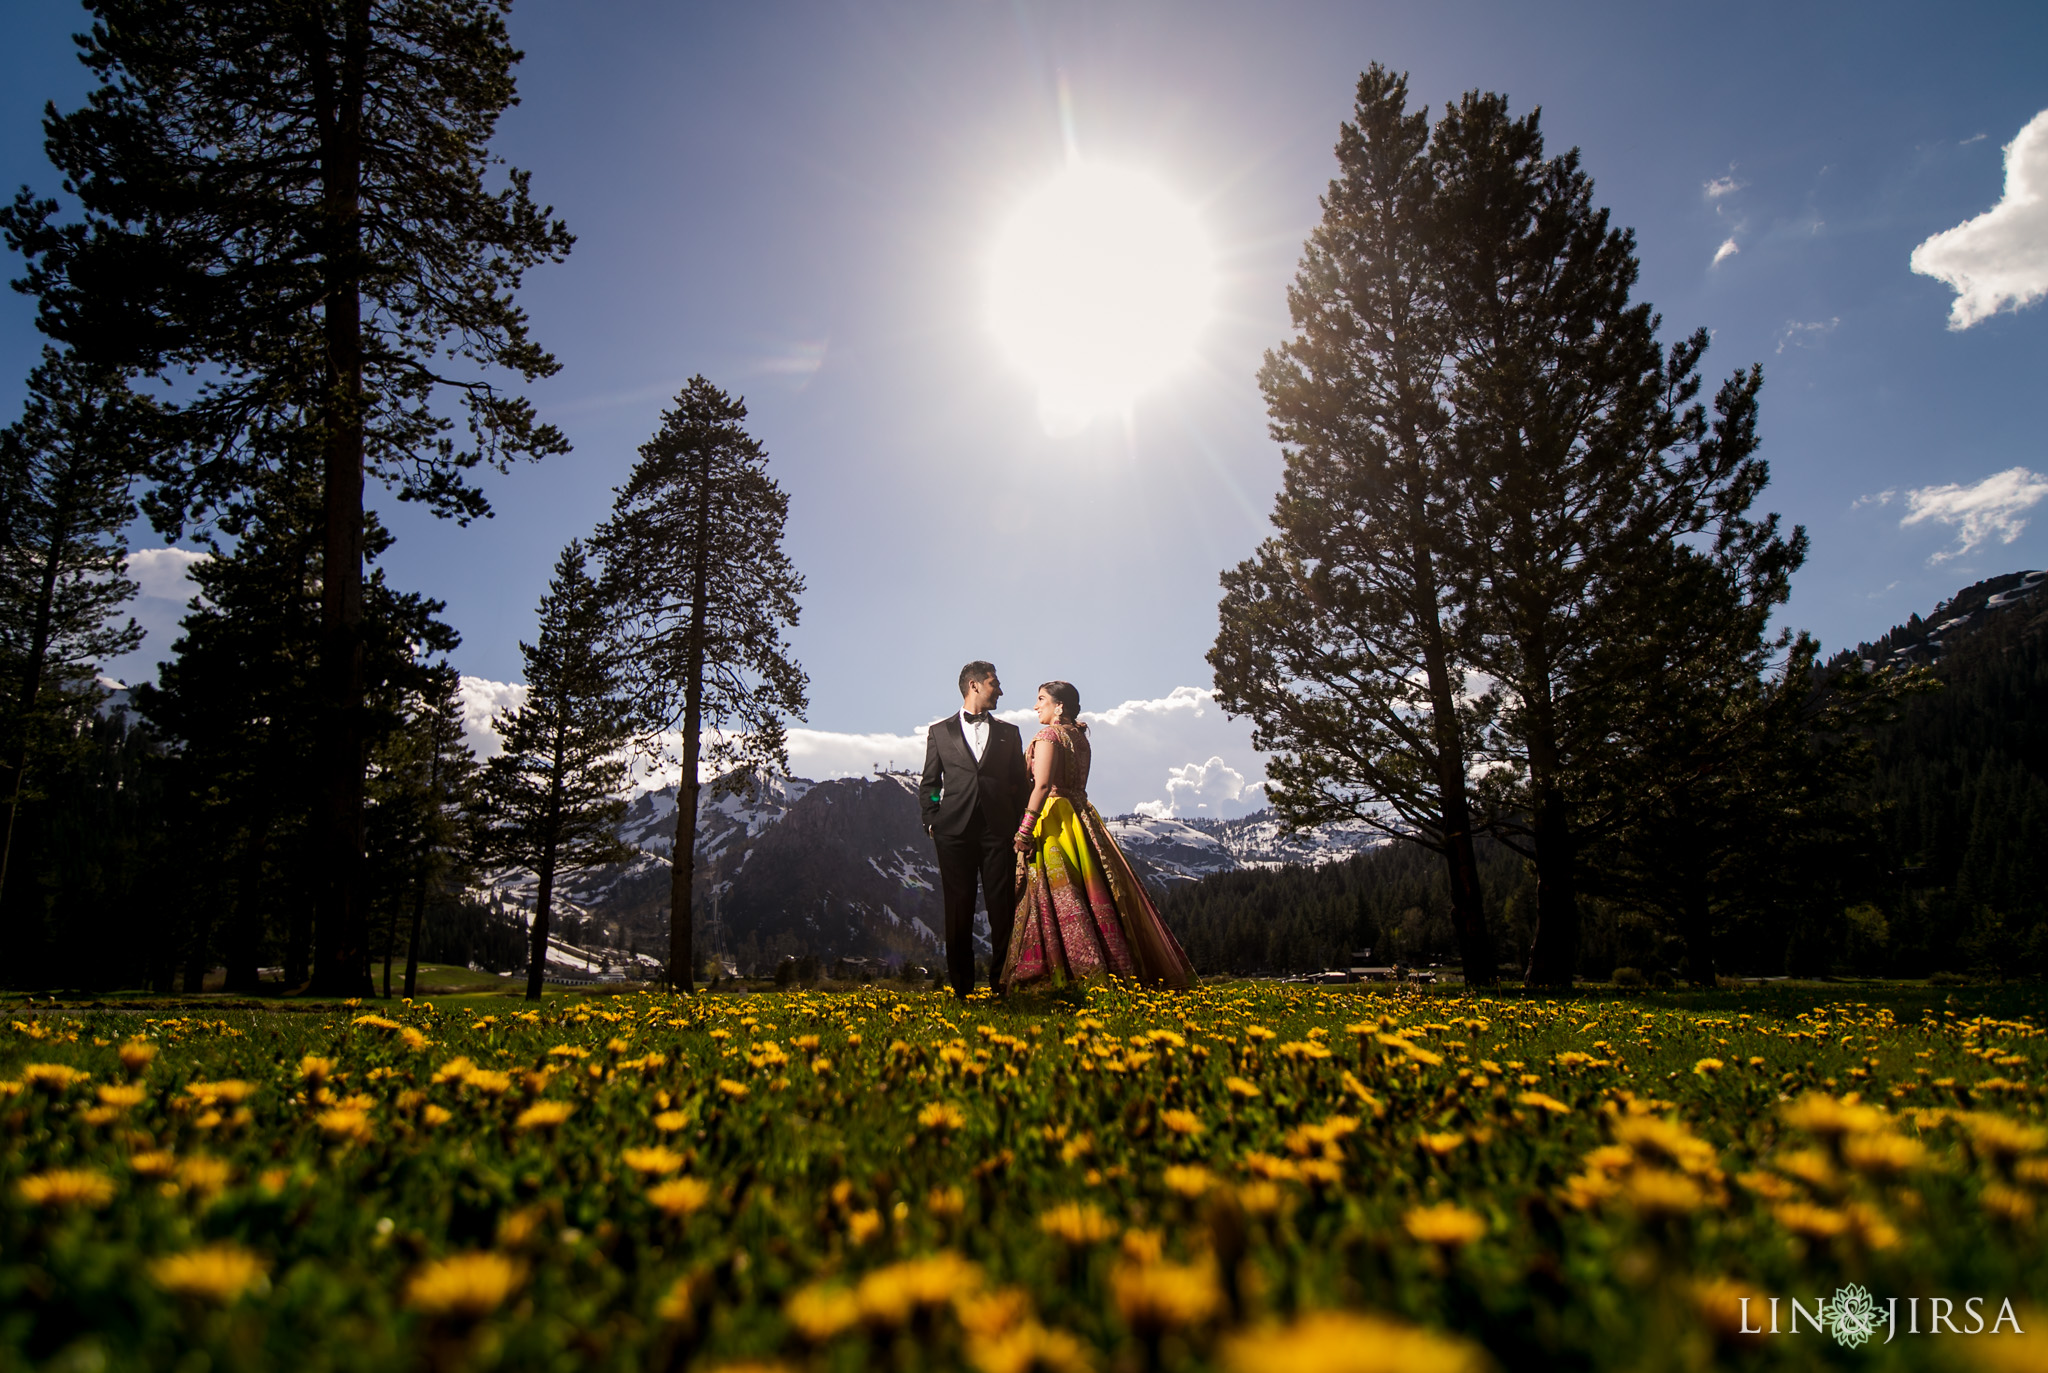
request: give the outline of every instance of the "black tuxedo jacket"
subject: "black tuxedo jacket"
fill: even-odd
[[[991,718],[988,741],[978,765],[966,740],[958,712],[928,727],[927,752],[920,788],[921,821],[937,836],[957,836],[963,833],[978,809],[987,825],[1004,834],[1014,829],[1020,821],[1032,787],[1024,763],[1021,734],[1016,725]]]

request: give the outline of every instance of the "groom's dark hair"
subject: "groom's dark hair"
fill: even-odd
[[[974,683],[996,675],[996,669],[992,663],[980,660],[973,660],[964,665],[960,672],[958,682],[960,693],[964,698],[970,686]]]

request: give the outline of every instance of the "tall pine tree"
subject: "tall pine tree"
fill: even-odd
[[[613,513],[592,540],[604,559],[607,595],[615,609],[631,695],[645,736],[656,741],[674,731],[680,770],[670,892],[671,942],[667,978],[677,990],[693,990],[692,913],[695,830],[703,771],[710,770],[732,786],[768,767],[788,768],[783,718],[806,710],[807,678],[782,639],[782,631],[797,624],[803,581],[781,548],[789,497],[767,473],[764,449],[744,431],[745,405],[697,375],[681,391],[616,497]]]
[[[556,362],[532,341],[513,296],[527,267],[566,255],[572,237],[529,197],[527,176],[512,170],[494,187],[488,146],[499,117],[516,99],[502,0],[87,0],[94,24],[79,40],[82,60],[101,84],[79,111],[46,113],[47,149],[83,215],[60,223],[57,202],[24,191],[0,213],[0,231],[29,261],[22,287],[40,296],[40,327],[91,361],[161,375],[196,372],[201,386],[177,410],[184,460],[161,468],[151,514],[167,535],[251,484],[275,430],[303,425],[314,438],[323,485],[320,673],[318,984],[332,993],[367,990],[367,926],[362,893],[368,724],[364,704],[364,486],[366,474],[396,486],[400,496],[465,521],[489,509],[466,472],[567,450],[565,440],[495,378],[550,375]]]
[[[30,380],[24,414],[0,436],[0,687],[0,802],[5,805],[4,838],[0,838],[0,902],[4,902],[19,814],[37,757],[82,735],[81,717],[100,696],[92,681],[100,661],[139,647],[143,634],[132,620],[120,625],[113,616],[138,588],[126,575],[125,525],[135,516],[130,486],[139,460],[136,438],[147,410],[117,374],[48,348]]]
[[[528,694],[521,706],[493,720],[503,751],[485,762],[480,781],[479,852],[486,861],[529,869],[537,878],[527,989],[527,998],[539,1000],[544,983],[554,888],[558,877],[573,870],[626,860],[631,854],[614,832],[624,815],[631,713],[621,691],[618,658],[607,638],[611,623],[603,595],[588,571],[583,544],[573,540],[559,556],[548,591],[540,603],[540,629],[535,644],[522,643]]]
[[[1630,299],[1638,273],[1632,233],[1611,227],[1574,152],[1546,158],[1537,113],[1510,119],[1504,97],[1471,93],[1448,110],[1436,129],[1438,274],[1453,329],[1449,399],[1461,538],[1460,596],[1470,618],[1471,666],[1498,685],[1499,712],[1485,757],[1499,809],[1524,817],[1497,830],[1537,864],[1537,925],[1527,976],[1543,986],[1569,984],[1578,955],[1579,852],[1600,803],[1625,799],[1663,759],[1644,745],[1689,698],[1685,688],[1735,664],[1735,679],[1761,665],[1767,621],[1804,553],[1803,532],[1781,537],[1775,519],[1748,514],[1769,475],[1755,455],[1758,369],[1738,374],[1717,392],[1713,420],[1697,401],[1705,330],[1664,349],[1650,305]]]
[[[1337,147],[1340,174],[1330,185],[1288,299],[1297,337],[1266,358],[1260,379],[1287,467],[1272,519],[1279,533],[1224,578],[1219,635],[1209,657],[1224,708],[1253,718],[1255,746],[1271,753],[1268,796],[1292,825],[1358,818],[1443,855],[1466,981],[1490,984],[1496,969],[1481,896],[1467,775],[1474,723],[1455,584],[1457,490],[1444,392],[1452,337],[1432,261],[1435,185],[1426,112],[1407,110],[1407,81],[1375,65],[1359,79],[1353,121],[1342,126]]]

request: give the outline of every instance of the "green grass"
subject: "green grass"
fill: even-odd
[[[736,996],[556,995],[535,1010],[489,991],[287,1014],[194,1005],[180,1014],[0,1010],[0,1363],[119,1369],[405,1367],[717,1368],[745,1358],[796,1368],[1376,1368],[1355,1351],[1381,1349],[1405,1368],[1949,1367],[1957,1356],[2031,1349],[2048,1294],[2036,1225],[2048,1193],[2040,987],[1777,984],[1729,989],[1546,996],[1234,984],[1181,996],[1105,990],[996,1003],[888,990]],[[1739,1297],[1825,1297],[1851,1282],[1886,1298],[2012,1299],[2029,1335],[1906,1337],[1852,1355],[1824,1336],[1745,1337]],[[139,1034],[158,1052],[146,1066],[118,1055]]]

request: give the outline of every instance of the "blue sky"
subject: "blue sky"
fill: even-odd
[[[2048,306],[2004,309],[1957,331],[1948,327],[1955,290],[1910,268],[1914,247],[1997,206],[2006,184],[2001,152],[2048,103],[2048,7],[2032,4],[1667,5],[1028,3],[698,5],[521,0],[510,23],[528,58],[498,146],[579,236],[569,262],[534,273],[522,298],[564,370],[532,393],[576,451],[489,481],[497,518],[465,530],[383,503],[400,541],[387,562],[395,582],[447,599],[465,673],[510,684],[554,552],[599,520],[666,400],[695,371],[744,396],[792,503],[788,548],[810,582],[796,648],[814,683],[797,769],[819,773],[907,759],[968,656],[997,661],[1018,707],[1043,677],[1073,679],[1089,707],[1129,706],[1099,745],[1105,809],[1147,802],[1226,813],[1258,801],[1246,731],[1175,688],[1206,688],[1219,573],[1260,539],[1281,468],[1253,378],[1261,353],[1286,337],[1285,295],[1359,70],[1373,60],[1410,73],[1414,94],[1436,106],[1472,87],[1504,91],[1517,110],[1540,104],[1552,150],[1581,147],[1600,200],[1639,235],[1641,289],[1676,334],[1711,328],[1710,373],[1762,362],[1769,507],[1810,528],[1815,548],[1785,619],[1841,647],[1983,575],[2048,563],[2040,411]],[[1009,210],[1063,164],[1062,85],[1080,155],[1146,171],[1195,206],[1221,261],[1219,311],[1192,366],[1114,421],[1056,440],[1037,422],[1033,387],[1006,364],[983,319],[987,254]],[[67,42],[80,11],[44,0],[8,4],[0,64],[0,182],[55,190],[36,119],[45,98],[70,108],[86,89]],[[38,346],[26,298],[0,297],[0,408],[11,415]],[[120,671],[140,676],[170,647],[175,602],[148,600],[151,642]],[[2029,223],[2016,219],[1999,245],[2025,277]],[[145,558],[156,591],[174,559]],[[1977,546],[1955,555],[1972,510]]]

